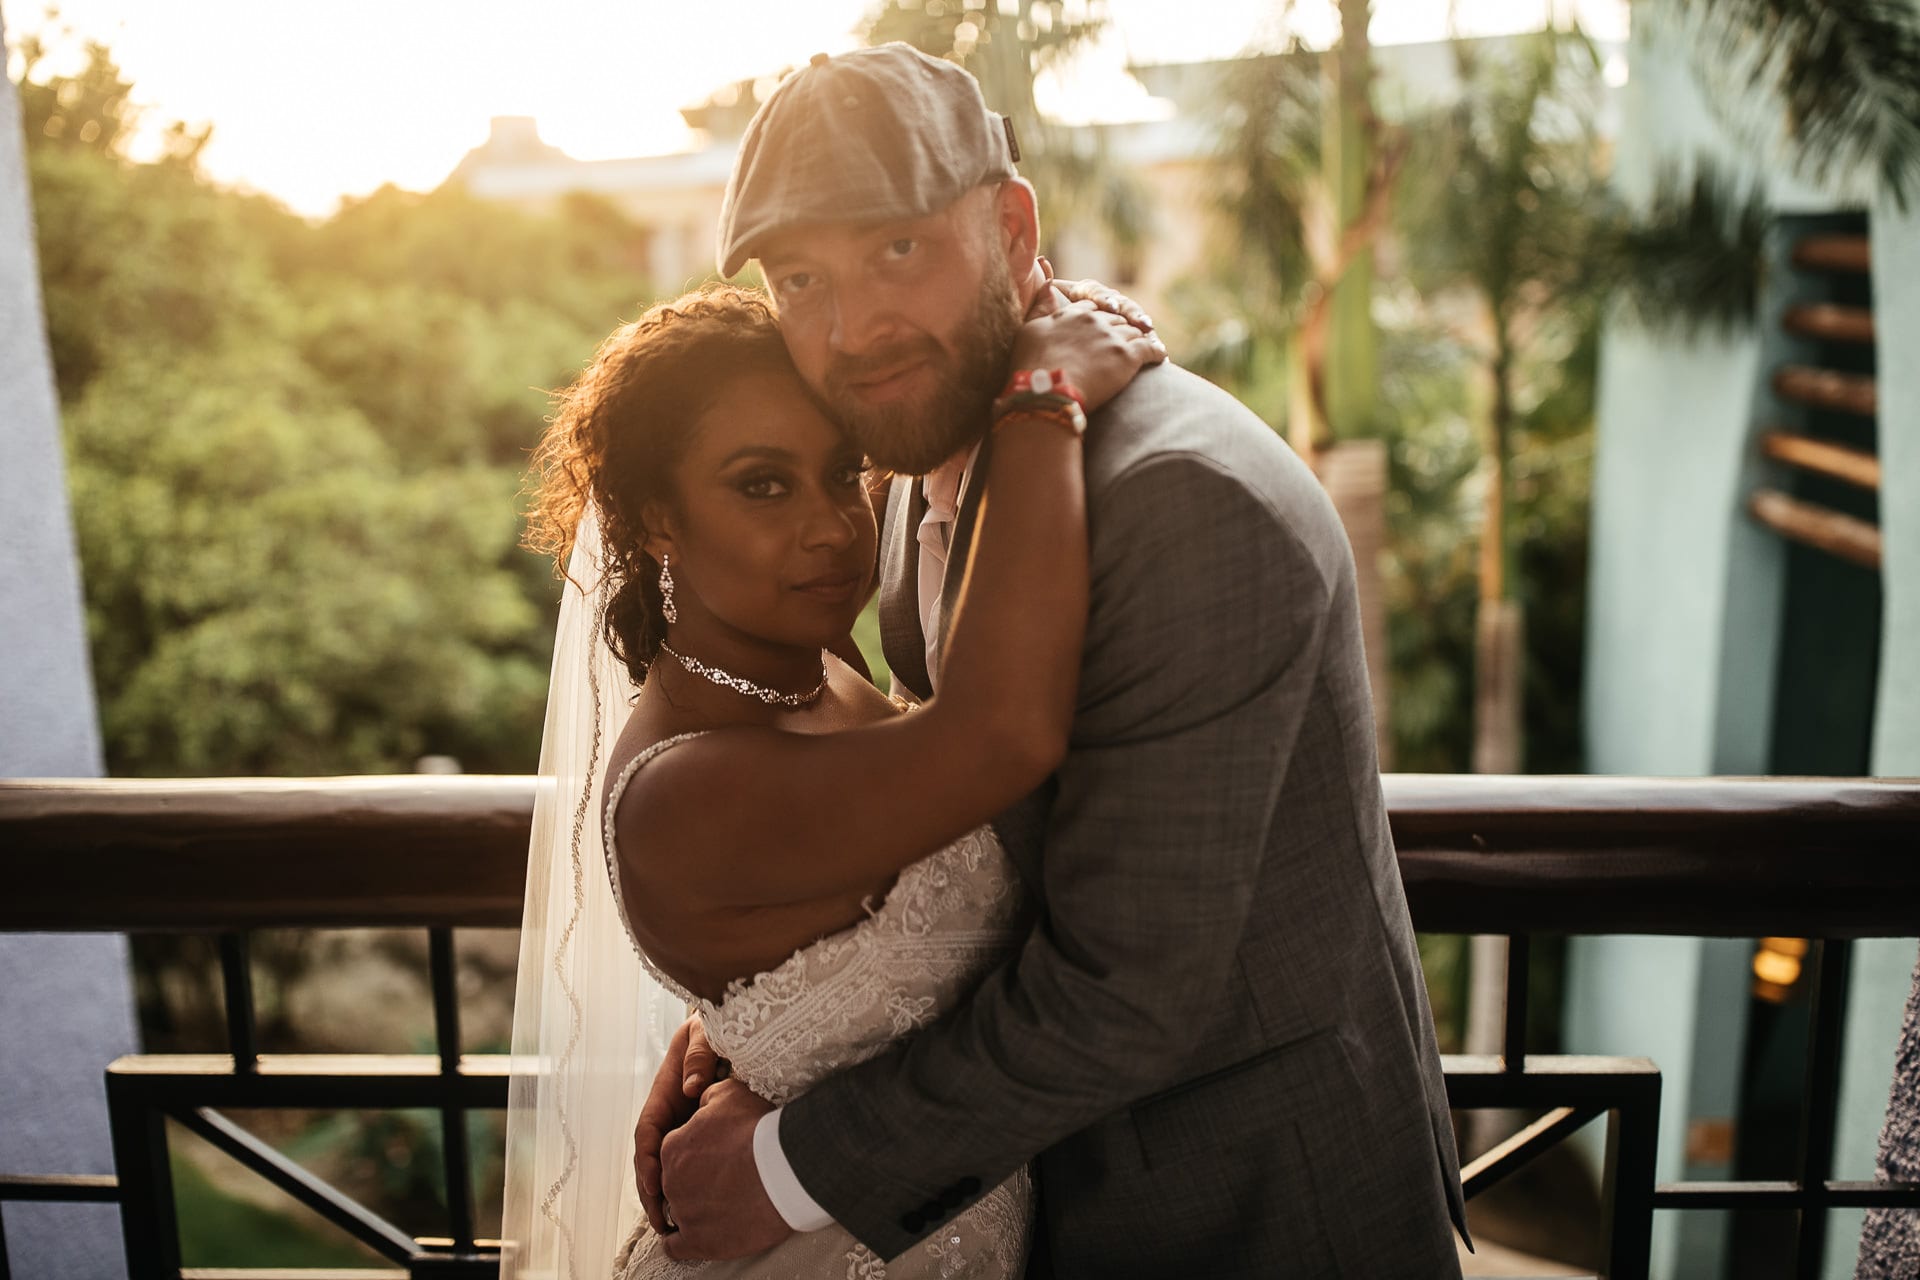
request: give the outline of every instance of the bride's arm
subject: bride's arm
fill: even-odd
[[[1088,603],[1087,539],[1079,436],[1066,425],[1028,412],[999,419],[986,449],[986,487],[963,592],[948,635],[939,695],[911,714],[862,728],[818,736],[742,727],[705,734],[664,753],[636,775],[616,815],[625,872],[636,891],[672,892],[711,905],[785,904],[864,889],[992,817],[1045,780],[1066,753]],[[1142,365],[1165,356],[1156,338],[1085,302],[1027,322],[1015,346],[1015,367],[1063,368],[1095,406],[1116,394]]]

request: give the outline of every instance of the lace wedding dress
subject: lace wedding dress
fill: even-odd
[[[826,1076],[864,1060],[935,1020],[1018,945],[1028,920],[1017,873],[990,827],[983,827],[904,869],[883,902],[856,924],[805,946],[770,971],[732,983],[719,1003],[697,999],[640,956],[659,981],[697,1008],[714,1049],[730,1061],[733,1075],[774,1105],[784,1105]],[[717,1263],[681,1264],[667,1257],[643,1216],[613,1265],[614,1280],[693,1276],[750,1280],[978,1278],[1018,1277],[1023,1270],[1034,1210],[1033,1187],[1024,1168],[906,1253],[886,1262],[838,1227],[792,1236],[774,1250],[749,1259]],[[621,900],[610,818],[635,771],[691,734],[665,740],[640,753],[606,789],[603,840],[616,903]]]

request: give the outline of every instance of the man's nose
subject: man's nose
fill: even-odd
[[[854,290],[837,292],[834,301],[833,321],[828,338],[836,355],[862,356],[881,348],[890,340],[896,330],[890,311],[870,296],[870,291]]]

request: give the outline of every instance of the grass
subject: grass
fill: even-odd
[[[330,1231],[324,1235],[287,1215],[229,1195],[216,1186],[195,1161],[175,1151],[171,1160],[183,1265],[190,1267],[291,1267],[364,1266],[381,1260],[351,1240]]]

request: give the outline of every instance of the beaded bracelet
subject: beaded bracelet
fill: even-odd
[[[1055,393],[1040,393],[1028,391],[1004,397],[993,404],[994,427],[997,432],[1011,418],[1033,418],[1053,422],[1071,431],[1076,437],[1083,436],[1087,425],[1086,416],[1079,402],[1071,396]]]
[[[1087,409],[1085,396],[1066,376],[1062,369],[1023,369],[1013,373],[999,398],[1003,400],[1026,393],[1045,395],[1062,395],[1070,398],[1080,405],[1083,412]]]

